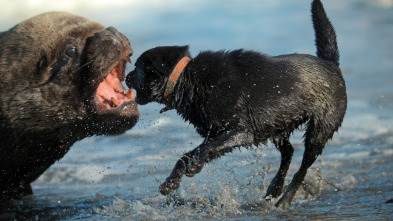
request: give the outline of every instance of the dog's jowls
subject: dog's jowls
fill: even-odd
[[[98,23],[79,16],[60,12],[52,12],[38,15],[19,24],[7,31],[0,33],[0,157],[0,200],[23,196],[32,193],[30,183],[36,179],[51,165],[64,156],[74,143],[88,136],[99,134],[120,134],[131,128],[135,124],[139,114],[136,104],[132,98],[127,98],[124,88],[120,83],[124,78],[126,64],[132,52],[128,39],[113,27],[106,28]]]
[[[291,133],[300,126],[305,124],[306,131],[304,135],[305,149],[303,160],[300,168],[275,206],[289,207],[294,195],[304,179],[308,169],[322,152],[325,145],[342,123],[346,110],[347,101],[345,83],[339,67],[339,56],[334,29],[327,17],[320,1],[314,0],[312,4],[312,13],[315,32],[318,57],[304,54],[291,54],[272,57],[253,51],[240,50],[215,52],[209,51],[203,52],[192,59],[187,46],[158,47],[147,51],[138,58],[135,70],[127,75],[126,83],[136,89],[137,93],[136,101],[140,104],[151,102],[166,103],[166,109],[175,109],[186,120],[192,123],[205,141],[195,149],[183,155],[176,164],[171,174],[160,187],[160,192],[166,195],[178,188],[183,175],[191,177],[200,172],[204,164],[220,157],[237,147],[264,144],[270,139],[281,153],[281,166],[267,190],[266,199],[279,197],[283,191],[284,180],[288,170],[294,150],[289,140]],[[175,85],[170,99],[163,98],[170,73],[183,57],[191,58]]]

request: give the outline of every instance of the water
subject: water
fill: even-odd
[[[391,213],[393,205],[384,203],[393,197],[393,119],[392,115],[393,91],[391,85],[393,81],[393,2],[389,0],[324,0],[326,10],[336,29],[341,53],[341,65],[347,85],[349,100],[348,111],[340,130],[329,143],[306,177],[307,188],[300,188],[289,210],[277,209],[263,199],[266,188],[278,168],[280,155],[271,144],[250,150],[240,149],[206,166],[201,173],[192,178],[184,178],[175,198],[170,199],[159,194],[158,187],[170,172],[179,157],[203,142],[192,126],[185,122],[174,111],[158,114],[163,105],[151,104],[140,107],[142,115],[136,127],[119,137],[97,136],[77,142],[66,156],[47,170],[40,178],[33,183],[34,196],[1,204],[0,219],[33,220],[59,219],[64,220],[84,219],[89,220],[219,220],[276,220],[333,219],[393,220]],[[257,50],[272,55],[276,55],[295,52],[315,54],[314,39],[309,10],[310,0],[223,1],[171,1],[134,1],[127,3],[113,2],[114,6],[103,8],[97,3],[89,5],[76,5],[71,11],[96,20],[106,25],[113,25],[128,36],[134,50],[133,61],[145,50],[160,45],[190,45],[191,54],[195,56],[200,50],[212,50],[244,48]],[[295,155],[286,182],[288,183],[300,165],[303,149],[300,130],[291,140],[295,147]],[[4,31],[28,14],[24,14],[14,20],[10,19],[0,24]],[[33,8],[31,14],[39,9]],[[19,9],[27,12],[26,7]]]

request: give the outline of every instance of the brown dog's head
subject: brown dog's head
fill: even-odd
[[[139,115],[138,109],[132,95],[128,97],[121,83],[124,79],[124,75],[126,64],[133,52],[127,38],[112,27],[106,28],[100,24],[82,17],[66,13],[52,12],[36,16],[19,24],[7,31],[0,33],[0,194],[0,200],[32,193],[29,184],[33,181],[51,165],[62,157],[75,142],[88,136],[102,134],[120,134],[133,127]]]
[[[137,60],[135,64],[135,69],[128,74],[126,78],[126,82],[127,86],[134,88],[137,93],[136,102],[141,105],[143,105],[152,102],[164,103],[164,92],[170,75],[173,69],[182,57],[186,56],[190,57],[189,48],[188,46],[165,46],[163,47],[157,47],[144,52]]]
[[[127,38],[113,27],[105,28],[100,24],[82,17],[60,12],[52,12],[36,16],[17,25],[8,31],[0,34],[0,100],[0,118],[2,125],[1,131],[11,131],[12,135],[20,137],[41,131],[56,133],[60,137],[69,131],[80,139],[86,136],[97,134],[120,134],[133,127],[139,115],[137,106],[132,97],[127,97],[121,82],[124,78],[126,64],[133,52]]]

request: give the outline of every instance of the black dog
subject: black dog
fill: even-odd
[[[32,193],[30,183],[40,176],[49,166],[63,157],[75,142],[89,136],[100,134],[120,134],[133,127],[139,116],[137,105],[132,97],[128,98],[120,82],[125,78],[125,66],[132,52],[128,39],[113,27],[106,28],[100,24],[82,17],[60,12],[53,12],[39,15],[27,20],[4,32],[0,32],[0,156],[0,201],[14,197],[18,197]]]
[[[322,3],[318,0],[312,2],[312,15],[315,32],[318,57],[302,54],[294,54],[272,57],[253,51],[238,50],[213,52],[209,51],[200,53],[197,57],[191,58],[187,47],[157,47],[143,53],[137,60],[135,70],[129,73],[126,79],[126,83],[137,90],[136,102],[142,105],[153,101],[166,104],[165,110],[174,109],[196,127],[198,133],[205,138],[204,142],[192,151],[184,154],[175,166],[173,171],[160,188],[160,192],[166,195],[178,188],[183,175],[191,177],[201,171],[203,165],[232,151],[235,147],[257,145],[265,143],[270,139],[281,153],[281,166],[267,190],[266,198],[276,198],[282,194],[284,181],[294,150],[289,141],[290,134],[301,125],[306,124],[304,157],[300,168],[276,206],[289,206],[294,195],[304,179],[308,169],[322,152],[326,143],[340,127],[345,114],[347,101],[345,83],[339,67],[339,56],[334,29],[326,15]]]

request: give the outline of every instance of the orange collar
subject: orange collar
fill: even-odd
[[[192,59],[186,56],[180,60],[174,68],[167,82],[166,88],[164,94],[164,100],[167,105],[169,104],[172,96],[172,92],[173,92],[178,79],[180,76],[182,72],[189,62]]]

